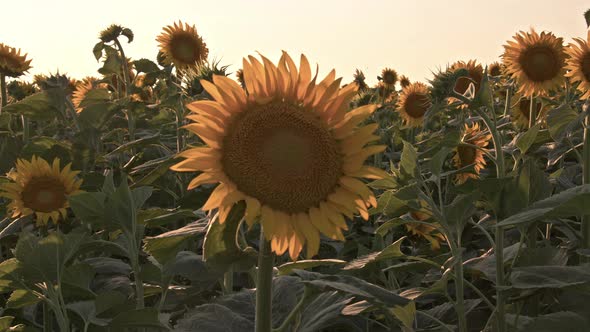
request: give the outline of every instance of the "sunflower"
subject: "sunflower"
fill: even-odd
[[[464,145],[460,145],[456,147],[453,159],[454,164],[457,169],[460,169],[468,166],[474,164],[474,169],[475,173],[460,173],[456,175],[455,180],[456,184],[462,184],[471,178],[478,179],[481,169],[485,168],[486,162],[484,158],[484,152],[475,147]],[[482,148],[486,147],[491,138],[491,134],[483,134],[477,122],[472,126],[465,125],[465,131],[462,138],[462,142],[465,144],[472,145]]]
[[[488,74],[491,76],[500,76],[502,73],[502,68],[499,62],[492,62],[488,67]]]
[[[364,91],[368,89],[368,86],[366,82],[365,81],[366,78],[364,73],[361,70],[357,69],[356,68],[355,73],[353,76],[353,83],[357,85],[359,91]]]
[[[387,89],[394,89],[396,83],[398,79],[398,75],[396,71],[392,69],[388,68],[384,68],[382,71],[381,75],[379,78]]]
[[[33,156],[31,162],[20,158],[16,163],[16,170],[8,173],[7,177],[13,181],[0,185],[0,196],[5,197],[13,201],[7,206],[12,218],[35,214],[37,219],[37,225],[46,225],[51,219],[56,224],[61,216],[65,218],[69,206],[68,197],[79,192],[82,180],[76,180],[76,175],[80,172],[71,170],[71,163],[61,169],[60,160],[55,158],[51,166],[46,160]]]
[[[530,114],[531,98],[522,96],[518,94],[516,94],[512,97],[513,103],[511,106],[511,120],[517,127],[522,128],[528,128],[530,119]],[[537,117],[543,119],[544,115],[542,103],[539,98],[535,98],[535,113]]]
[[[375,179],[386,177],[387,173],[377,168],[362,165],[368,157],[384,150],[384,146],[364,146],[380,138],[372,133],[379,124],[357,127],[375,111],[376,105],[368,105],[347,112],[348,105],[358,89],[354,83],[340,89],[341,79],[335,79],[334,69],[319,83],[313,78],[308,60],[302,54],[299,70],[289,55],[284,52],[277,66],[262,55],[262,63],[251,55],[243,61],[244,78],[248,94],[234,81],[224,76],[213,75],[213,83],[201,79],[202,86],[216,101],[196,101],[186,106],[194,113],[187,117],[196,122],[185,127],[201,138],[209,146],[190,149],[179,154],[185,160],[171,167],[174,171],[203,172],[189,183],[188,190],[207,183],[219,183],[202,209],[206,211],[219,208],[219,222],[224,222],[233,204],[243,200],[246,204],[245,220],[250,227],[258,220],[261,224],[266,238],[277,255],[281,255],[288,250],[291,258],[295,261],[305,244],[307,256],[311,257],[318,252],[321,233],[333,239],[344,240],[343,230],[348,228],[344,216],[351,218],[358,211],[366,221],[369,217],[368,208],[377,204],[375,197],[371,191],[360,179],[364,178]]]
[[[106,83],[97,83],[98,79],[94,77],[86,77],[76,85],[76,88],[72,95],[72,104],[75,106],[77,114],[78,113],[82,112],[83,108],[81,106],[88,92],[96,88],[104,89],[108,88]]]
[[[504,47],[505,51],[502,57],[507,73],[516,80],[520,87],[518,92],[527,97],[536,94],[545,94],[549,91],[559,87],[564,83],[565,65],[565,61],[566,55],[563,46],[563,39],[556,37],[553,33],[547,32],[542,32],[539,34],[533,29],[529,32],[525,32],[521,31],[514,36],[515,41],[508,41]]]
[[[440,233],[435,224],[431,225],[427,225],[423,223],[406,223],[405,226],[406,230],[414,236],[421,237],[429,241],[433,250],[437,250],[440,249],[440,242],[446,242],[446,237]],[[427,211],[422,209],[420,210],[414,210],[409,213],[411,217],[415,220],[424,222],[430,219],[432,215]]]
[[[31,68],[30,64],[32,60],[26,60],[27,54],[22,55],[20,50],[6,45],[0,42],[0,74],[10,77],[18,77],[24,74]]]
[[[400,78],[400,84],[402,89],[404,89],[410,85],[411,83],[409,79],[409,78],[404,75],[403,74]]]
[[[163,28],[164,32],[159,35],[156,40],[159,42],[159,47],[163,57],[162,62],[166,65],[174,64],[178,70],[195,69],[207,59],[208,53],[208,49],[203,41],[201,36],[198,35],[195,27],[179,22]]]
[[[423,124],[425,114],[431,105],[431,102],[428,88],[424,83],[416,82],[403,89],[397,103],[397,108],[401,115],[406,125],[412,127],[418,127]]]
[[[465,94],[472,83],[475,89],[475,95],[479,91],[480,85],[483,78],[483,69],[482,65],[477,63],[476,60],[469,60],[468,62],[460,61],[454,62],[448,70],[452,72],[462,69],[466,69],[468,72],[468,76],[464,77],[460,77],[456,80],[454,88],[455,91],[460,94]]]
[[[577,89],[583,94],[581,98],[585,99],[590,97],[590,32],[588,38],[586,41],[580,38],[573,38],[578,45],[571,43],[566,50],[567,55],[569,56],[566,61],[567,65],[566,68],[568,71],[565,75],[573,83],[579,82]]]

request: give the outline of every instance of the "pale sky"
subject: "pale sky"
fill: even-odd
[[[96,74],[99,66],[91,52],[101,30],[113,23],[133,29],[135,40],[130,44],[122,44],[128,57],[154,59],[158,51],[156,39],[163,27],[179,20],[194,25],[210,49],[210,58],[217,58],[233,72],[241,68],[242,58],[258,51],[276,63],[283,49],[297,59],[301,53],[306,54],[312,64],[319,64],[321,75],[335,67],[337,75],[344,77],[343,82],[350,82],[356,68],[363,70],[370,84],[376,83],[376,77],[384,67],[390,67],[407,76],[413,81],[424,81],[432,77],[431,72],[457,60],[477,59],[484,64],[497,60],[503,50],[502,45],[518,31],[532,27],[538,30],[548,30],[563,38],[566,44],[574,37],[586,37],[586,28],[583,13],[590,5],[589,1],[575,0],[498,0],[494,1],[472,0],[367,0],[361,1],[339,0],[192,0],[144,1],[104,0],[100,1],[46,0],[0,0],[3,14],[0,42],[22,49],[33,60],[29,78],[34,74],[59,71],[77,78]]]

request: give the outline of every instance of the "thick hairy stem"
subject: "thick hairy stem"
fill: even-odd
[[[586,114],[585,119],[583,137],[584,141],[583,150],[583,184],[590,184],[590,119],[590,114],[587,113],[590,111],[590,99],[588,99],[583,106],[583,110]],[[582,226],[583,248],[590,248],[590,215],[584,215],[582,218]]]
[[[258,266],[256,292],[256,305],[255,328],[255,332],[271,332],[272,328],[272,276],[274,259],[269,242],[264,238],[264,230],[261,228],[260,239],[260,244],[258,262]]]

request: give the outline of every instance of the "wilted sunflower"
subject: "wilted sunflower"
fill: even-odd
[[[106,83],[97,83],[98,79],[94,77],[87,77],[80,81],[77,85],[75,90],[72,95],[72,104],[75,106],[77,114],[78,113],[82,112],[83,108],[81,105],[89,91],[90,91],[96,88],[104,89],[108,88]]]
[[[403,89],[397,103],[397,109],[404,120],[404,123],[408,126],[413,127],[417,127],[421,126],[424,120],[424,116],[431,104],[428,87],[424,84],[417,81],[416,83],[410,84],[407,88]]]
[[[511,113],[511,120],[517,127],[522,128],[528,128],[530,119],[530,114],[531,98],[522,96],[516,93],[512,98]],[[542,105],[541,101],[537,98],[535,98],[535,113],[536,117],[541,118],[545,117],[542,111]]]
[[[394,69],[388,68],[384,68],[382,71],[381,75],[379,78],[387,89],[394,89],[398,79],[398,75],[396,71]]]
[[[65,218],[69,206],[68,197],[79,192],[82,180],[76,180],[76,175],[80,172],[71,170],[71,163],[61,169],[60,160],[55,158],[51,166],[46,160],[33,156],[31,162],[20,158],[16,163],[16,170],[8,173],[7,177],[13,181],[0,185],[0,196],[5,197],[13,201],[7,206],[12,218],[35,214],[37,219],[37,225],[47,224],[50,219],[56,224],[61,216]]]
[[[465,182],[470,178],[478,179],[481,169],[485,168],[486,162],[484,156],[484,152],[477,148],[463,145],[459,145],[455,150],[455,154],[453,158],[454,165],[458,169],[460,169],[468,166],[474,164],[474,173],[460,173],[456,175],[455,180],[456,184],[461,184]],[[491,138],[491,134],[483,134],[478,123],[471,126],[465,125],[465,131],[462,138],[462,143],[476,146],[480,148],[486,147]]]
[[[171,167],[175,171],[203,172],[188,185],[189,190],[206,183],[220,183],[201,209],[206,210],[219,209],[219,222],[224,222],[234,203],[244,200],[246,204],[245,220],[250,226],[259,220],[274,252],[280,256],[288,250],[291,258],[295,260],[306,243],[308,258],[317,253],[320,241],[319,232],[333,239],[344,240],[342,231],[348,228],[344,216],[351,218],[358,211],[364,219],[368,219],[368,207],[378,204],[371,190],[359,179],[365,178],[376,179],[388,176],[382,169],[362,165],[368,157],[384,150],[384,146],[364,146],[380,138],[372,133],[377,128],[377,124],[358,127],[375,109],[376,105],[369,105],[347,112],[348,106],[357,89],[354,83],[340,89],[341,79],[335,79],[334,69],[319,83],[313,78],[308,59],[302,55],[299,70],[289,55],[284,52],[277,66],[262,55],[262,62],[251,56],[243,61],[244,77],[248,94],[234,81],[224,76],[213,75],[213,83],[201,79],[202,86],[216,101],[195,101],[186,107],[194,113],[187,117],[196,122],[185,127],[200,137],[209,146],[190,149],[178,155],[187,159]]]
[[[428,225],[421,223],[406,223],[405,226],[406,230],[415,236],[423,238],[430,242],[432,250],[436,250],[440,249],[440,242],[446,242],[446,237],[442,234],[441,234],[435,225]],[[424,210],[415,210],[410,212],[410,216],[415,220],[424,222],[430,219],[431,215],[428,211]]]
[[[163,57],[162,62],[166,65],[174,64],[178,70],[195,69],[207,59],[208,53],[208,49],[203,41],[201,36],[199,36],[195,27],[180,22],[164,27],[164,32],[159,35],[156,40],[159,42],[159,47]]]
[[[359,91],[364,91],[368,89],[368,86],[366,82],[365,81],[366,78],[364,74],[361,70],[357,69],[356,68],[355,73],[353,76],[353,83],[357,85]]]
[[[578,45],[571,43],[566,50],[567,55],[569,56],[566,61],[567,65],[566,68],[568,71],[565,75],[573,83],[579,82],[577,89],[583,94],[581,98],[585,99],[590,97],[590,31],[586,41],[580,38],[574,38],[574,40]]]
[[[31,68],[30,64],[32,60],[26,60],[27,54],[21,55],[21,50],[6,45],[0,42],[0,74],[10,77],[18,77],[24,74]]]
[[[527,97],[535,94],[545,94],[550,90],[560,87],[564,83],[565,65],[565,59],[566,55],[563,46],[563,39],[556,37],[553,33],[547,32],[543,32],[539,35],[533,28],[530,32],[525,32],[521,31],[514,36],[515,41],[509,41],[504,45],[505,51],[502,57],[507,73],[513,77],[521,88],[517,91]]]
[[[409,78],[404,75],[403,74],[400,78],[400,85],[402,89],[404,89],[410,85],[411,83],[409,79]]]
[[[499,76],[502,74],[502,70],[501,66],[499,62],[494,62],[488,66],[488,75],[493,76]]]

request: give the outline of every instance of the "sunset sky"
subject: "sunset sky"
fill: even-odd
[[[503,50],[502,45],[519,30],[533,28],[552,31],[569,43],[572,37],[586,36],[586,27],[582,14],[590,5],[587,1],[571,0],[557,2],[553,0],[505,0],[489,1],[455,0],[451,1],[421,0],[416,1],[384,0],[349,1],[345,0],[230,0],[202,1],[196,0],[142,1],[104,0],[100,1],[44,0],[3,1],[3,13],[19,13],[25,10],[27,15],[2,15],[2,42],[21,49],[33,59],[29,77],[33,74],[59,71],[77,78],[96,74],[99,66],[92,53],[92,48],[97,41],[99,32],[110,24],[115,23],[132,29],[136,39],[130,44],[123,44],[127,55],[135,59],[146,58],[154,60],[158,49],[155,39],[164,26],[179,20],[195,25],[210,49],[210,58],[220,59],[222,65],[230,65],[229,71],[234,72],[241,67],[241,57],[259,52],[276,61],[284,49],[296,58],[301,53],[306,54],[312,63],[320,64],[320,73],[327,73],[332,67],[348,83],[356,68],[363,70],[369,83],[376,83],[376,77],[384,67],[390,67],[407,76],[413,81],[424,81],[431,78],[431,72],[457,60],[477,59],[484,64],[497,60]]]

